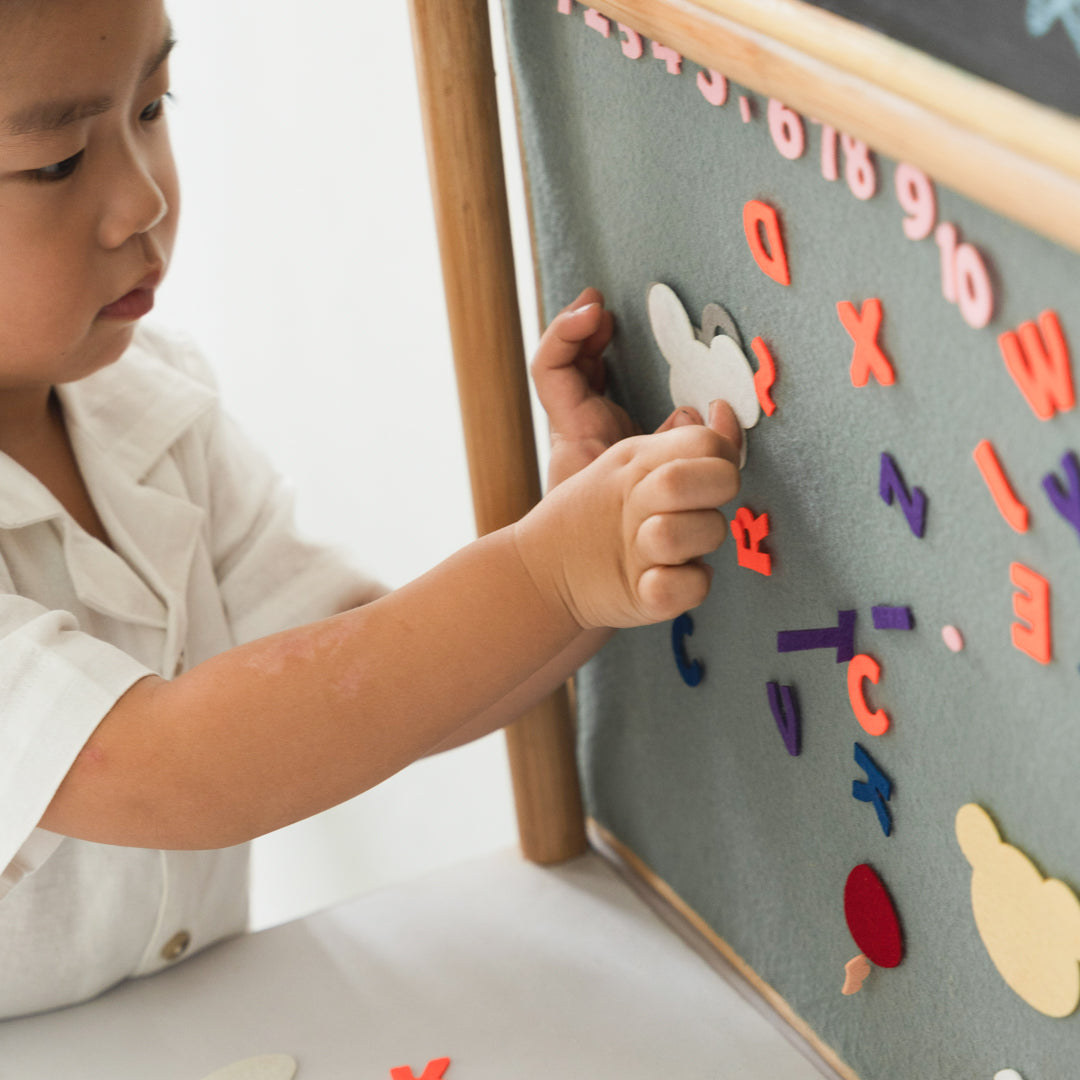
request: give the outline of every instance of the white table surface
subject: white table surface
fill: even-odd
[[[419,1077],[429,1059],[450,1057],[446,1080],[811,1080],[834,1075],[720,963],[697,951],[595,853],[553,869],[537,868],[508,851],[361,897],[355,901],[295,922],[223,943],[161,974],[129,982],[93,1001],[70,1009],[0,1024],[0,1080],[198,1080],[232,1062],[260,1054],[287,1053],[299,1061],[297,1080],[389,1080],[391,1067],[409,1064]]]

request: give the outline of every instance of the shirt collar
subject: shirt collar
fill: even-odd
[[[214,402],[217,394],[210,386],[182,369],[178,346],[159,333],[140,325],[129,347],[116,362],[82,380],[57,387],[72,438],[89,440],[134,482],[141,481],[165,452]],[[0,528],[20,528],[63,514],[61,505],[42,483],[6,455],[0,453]]]

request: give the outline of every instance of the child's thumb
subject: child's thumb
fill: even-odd
[[[731,443],[735,452],[734,460],[738,461],[742,450],[744,435],[743,428],[733,408],[724,399],[717,399],[710,402],[708,408],[708,426]]]

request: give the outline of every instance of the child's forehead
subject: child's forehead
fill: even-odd
[[[40,101],[88,95],[94,98],[106,97],[124,83],[141,83],[163,60],[172,44],[171,27],[162,0],[0,0],[0,126],[11,118],[11,110],[33,113]]]

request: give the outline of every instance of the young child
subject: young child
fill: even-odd
[[[177,181],[163,114],[172,33],[161,0],[2,0],[0,15],[0,1018],[81,1001],[130,976],[152,972],[246,926],[246,841],[348,799],[422,756],[496,730],[563,681],[613,629],[673,618],[706,597],[711,570],[701,561],[726,535],[719,507],[737,493],[740,428],[729,407],[716,402],[707,428],[696,413],[678,411],[652,436],[634,436],[627,416],[602,396],[602,354],[613,328],[598,292],[589,289],[553,321],[539,347],[532,371],[554,433],[549,495],[520,522],[473,543],[410,585],[388,594],[296,537],[275,476],[219,409],[208,375],[193,350],[139,325],[167,268],[177,227]]]

